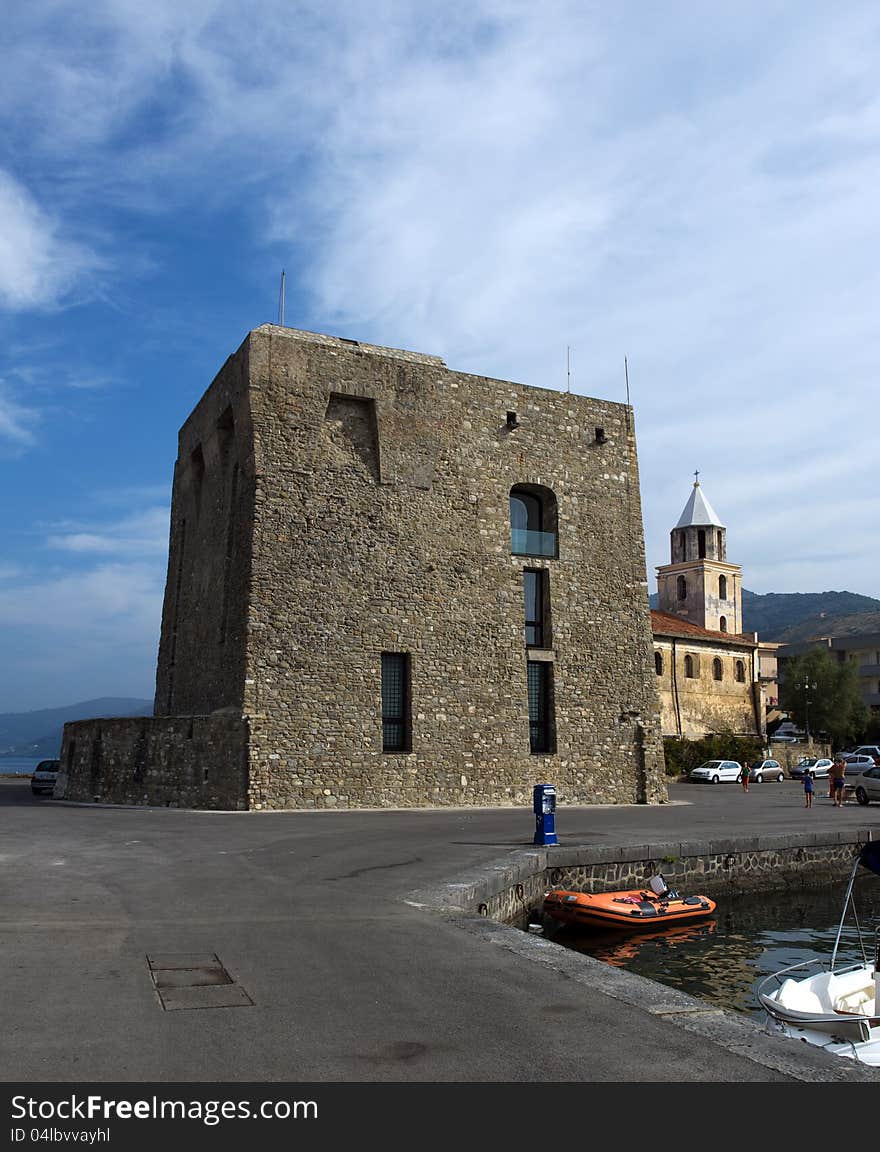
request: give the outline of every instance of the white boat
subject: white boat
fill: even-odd
[[[834,969],[844,921],[851,902],[856,870],[861,865],[880,875],[880,840],[866,844],[853,864],[841,918],[830,963],[817,959],[785,968],[767,977],[757,988],[756,994],[772,1025],[784,1034],[821,1048],[833,1054],[849,1058],[874,1067],[880,1067],[880,931],[878,931],[872,961],[867,957],[857,916],[856,923],[864,962]]]

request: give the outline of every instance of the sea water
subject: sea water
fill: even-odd
[[[48,757],[0,757],[0,776],[7,775],[25,775],[30,776],[38,763]]]
[[[715,914],[707,921],[649,932],[598,932],[567,926],[547,931],[555,942],[675,988],[720,1007],[757,1015],[762,1013],[755,996],[756,986],[768,975],[782,968],[816,958],[830,959],[841,918],[846,887],[846,880],[832,885],[771,893],[718,898]],[[880,877],[866,876],[854,885],[855,908],[868,961],[874,957],[875,932],[880,926]],[[851,907],[846,917],[834,968],[863,960],[858,931]]]

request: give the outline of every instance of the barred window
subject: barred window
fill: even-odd
[[[383,752],[402,752],[410,750],[410,670],[408,653],[382,653],[381,663]]]
[[[527,675],[529,718],[530,752],[534,754],[552,752],[554,743],[554,734],[552,708],[552,664],[530,660],[527,664]]]

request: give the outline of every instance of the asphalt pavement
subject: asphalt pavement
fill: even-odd
[[[0,780],[0,909],[4,981],[0,1079],[7,1081],[551,1082],[704,1081],[709,1069],[728,1082],[839,1080],[878,1077],[802,1044],[767,1034],[753,1024],[528,935],[472,916],[421,908],[414,896],[530,847],[534,823],[530,808],[230,813],[75,805],[31,796],[27,780]],[[556,824],[561,845],[622,845],[862,828],[880,829],[880,807],[834,809],[820,788],[813,809],[806,811],[797,781],[752,786],[671,784],[669,805],[559,808]],[[204,960],[207,992],[177,989],[172,968],[180,956]],[[169,976],[163,997],[151,975],[151,964]]]

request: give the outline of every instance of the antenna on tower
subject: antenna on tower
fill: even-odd
[[[566,390],[569,394],[571,390],[570,383],[570,346],[567,346],[567,388]]]
[[[625,371],[626,391],[626,401],[628,407],[630,404],[630,394],[628,374],[628,369],[627,358],[625,355],[624,360]]]
[[[285,315],[285,272],[283,268],[281,274],[279,298],[279,305],[278,320],[279,326],[284,327]]]

